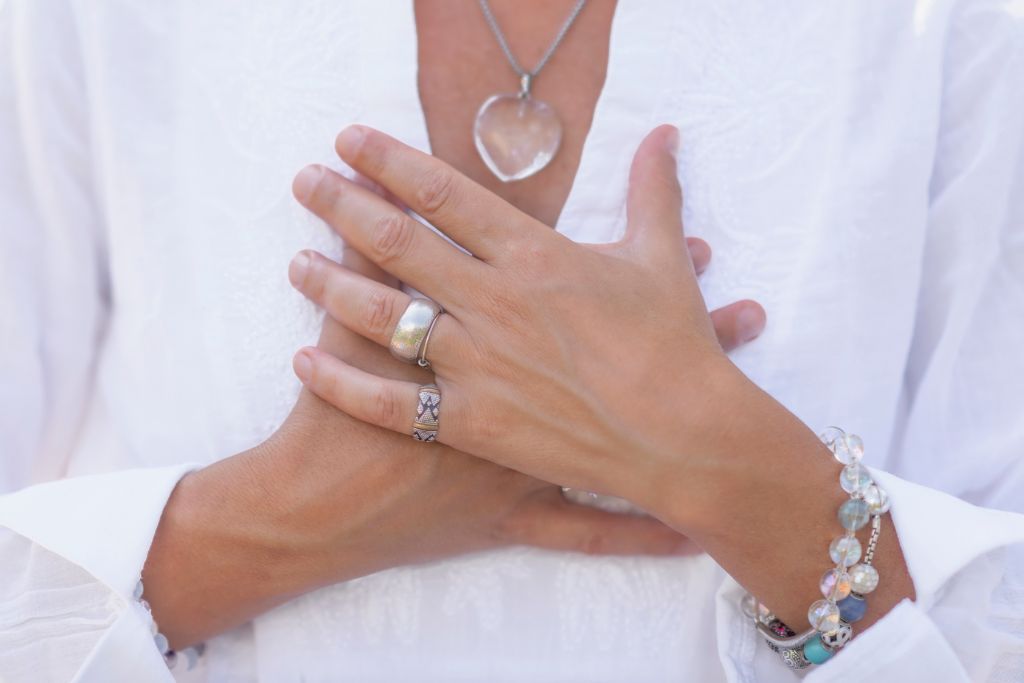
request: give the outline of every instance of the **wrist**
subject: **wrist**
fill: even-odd
[[[261,446],[187,475],[177,485],[164,509],[144,566],[145,594],[162,632],[176,649],[198,642],[236,626],[275,606],[297,592],[298,585],[288,570],[290,554],[280,542],[266,513],[265,499],[258,491],[269,489],[258,471],[264,464],[265,447]]]
[[[751,381],[724,356],[723,363],[716,363],[706,374],[700,399],[671,444],[663,449],[657,466],[648,473],[650,497],[645,509],[694,540],[726,533],[731,520],[736,518],[736,505],[765,503],[766,495],[777,500],[791,500],[796,482],[806,481],[802,467],[821,467],[826,460],[808,457],[825,449],[814,433],[786,408]]]

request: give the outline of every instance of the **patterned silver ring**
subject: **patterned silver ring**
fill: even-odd
[[[420,386],[418,394],[418,403],[412,433],[413,438],[419,441],[431,442],[436,440],[439,426],[439,417],[441,398],[441,392],[435,384]]]
[[[412,299],[403,313],[392,335],[389,346],[392,355],[400,360],[409,363],[416,363],[420,357],[420,349],[433,323],[442,311],[441,306],[429,299],[417,297]]]

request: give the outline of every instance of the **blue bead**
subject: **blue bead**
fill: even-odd
[[[859,621],[864,617],[867,607],[867,601],[862,597],[856,594],[852,594],[836,603],[840,611],[840,619],[848,623],[853,623]]]
[[[832,657],[832,653],[826,648],[819,637],[815,637],[806,642],[803,647],[803,653],[805,658],[813,664],[821,664],[827,661]]]

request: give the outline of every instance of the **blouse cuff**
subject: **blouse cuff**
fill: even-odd
[[[917,604],[905,599],[869,628],[854,638],[828,663],[814,668],[804,680],[808,683],[845,682],[852,680],[908,680],[901,677],[911,672],[908,663],[912,661],[914,680],[929,681],[933,683],[969,683],[970,679],[955,652],[933,621]],[[892,678],[898,671],[898,678]]]
[[[892,502],[890,514],[916,594],[915,604],[925,612],[931,609],[945,584],[975,560],[1000,548],[1024,543],[1024,515],[975,506],[946,493],[906,481],[888,473],[872,469],[871,474],[887,492]]]
[[[805,678],[809,682],[860,680],[892,680],[893,672],[938,683],[967,682],[971,680],[958,653],[930,612],[955,577],[978,559],[1007,546],[1024,543],[1024,515],[978,507],[945,493],[909,482],[890,474],[873,469],[871,475],[889,494],[892,505],[890,513],[916,594],[915,602],[905,599],[869,628],[858,634],[826,665],[817,667]],[[978,582],[977,602],[989,600],[984,582]]]
[[[180,479],[200,465],[189,463],[160,468],[137,469],[63,479],[36,485],[0,497],[0,526],[6,527],[82,568],[125,600],[131,600],[156,530],[169,496]]]

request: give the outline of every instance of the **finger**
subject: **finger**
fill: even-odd
[[[649,258],[653,256],[664,260],[666,254],[673,258],[680,253],[683,243],[682,208],[682,194],[677,175],[676,150],[678,146],[678,131],[674,126],[664,125],[653,130],[641,143],[634,157],[631,167],[627,200],[627,230],[625,240]]]
[[[398,279],[385,271],[354,249],[344,248],[341,261],[342,265],[357,273],[364,275],[389,286],[400,288],[401,284]],[[357,172],[352,179],[353,183],[369,190],[395,206],[405,213],[409,208],[390,192],[374,181]]]
[[[401,433],[411,433],[419,397],[419,385],[413,382],[391,379],[385,379],[358,369],[316,348],[308,347],[299,351],[293,360],[294,371],[305,386],[322,399],[341,411],[361,421]]]
[[[367,189],[391,203],[404,212],[408,210],[408,207],[392,193],[382,186],[374,181],[357,172],[352,179],[352,182]]]
[[[753,300],[741,300],[711,312],[710,316],[719,342],[724,351],[728,352],[754,339],[760,335],[766,324],[766,314],[762,306]]]
[[[455,282],[477,282],[486,266],[460,250],[374,193],[321,166],[313,165],[305,168],[297,175],[293,184],[293,191],[298,200],[326,222],[350,245],[386,271],[433,297],[447,309],[459,305]]]
[[[439,159],[414,149],[379,131],[363,126],[350,126],[340,133],[336,141],[336,149],[340,157],[355,170],[384,187],[402,202],[476,256],[486,261],[492,260],[507,250],[510,243],[528,240],[549,239],[555,234],[493,193],[467,178]]]
[[[383,346],[387,346],[400,317],[411,301],[411,297],[400,290],[385,285],[353,272],[314,251],[306,250],[296,254],[289,267],[289,278],[293,286],[305,296],[325,309],[329,316],[353,331]]]
[[[693,237],[686,237],[686,243],[694,269],[696,274],[702,274],[706,269],[710,262],[712,253],[710,246],[707,242],[699,238]]]
[[[388,286],[396,288],[400,288],[400,281],[396,278],[385,271],[356,250],[351,248],[345,248],[342,255],[341,264],[345,267],[354,272],[363,275]]]
[[[346,269],[315,251],[305,250],[296,255],[289,267],[289,279],[300,292],[326,310],[329,316],[350,330],[384,347],[389,347],[396,328],[413,298],[403,292]],[[457,321],[449,315],[442,315],[435,324],[430,336],[430,361],[443,365],[446,359],[458,355],[456,339]]]
[[[699,552],[696,546],[685,537],[651,517],[617,514],[589,507],[567,503],[554,488],[555,495],[545,494],[521,506],[507,523],[512,542],[558,551],[572,551],[595,555],[684,555]]]

